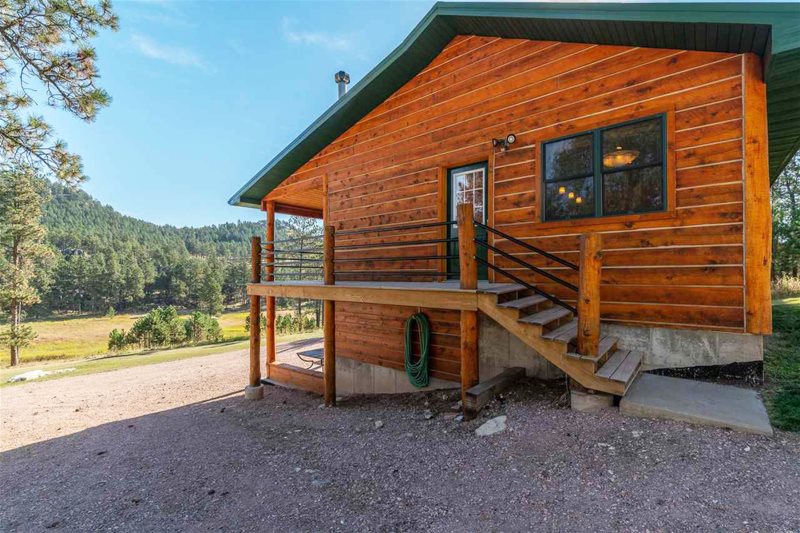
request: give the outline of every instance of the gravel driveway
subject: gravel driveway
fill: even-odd
[[[533,381],[523,383],[489,408],[477,422],[457,423],[451,410],[454,393],[346,399],[335,409],[320,408],[320,399],[304,392],[269,387],[264,402],[245,402],[240,392],[246,376],[247,354],[238,352],[1,389],[2,451],[0,455],[0,531],[86,531],[423,530],[553,530],[618,531],[669,530],[800,531],[800,435],[779,432],[772,439],[668,422],[625,418],[614,412],[598,415],[577,414],[557,405],[562,389]],[[490,416],[508,415],[508,430],[492,437],[476,437],[473,430]],[[423,414],[428,408],[436,415],[429,420]]]

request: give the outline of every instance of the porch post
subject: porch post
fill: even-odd
[[[326,406],[334,406],[336,402],[336,376],[335,331],[335,301],[325,298],[323,314],[324,319],[323,328],[324,339],[323,360],[324,402]],[[335,284],[334,266],[335,228],[331,225],[324,225],[323,257],[324,285],[331,285]]]
[[[276,354],[275,334],[276,302],[274,295],[265,297],[265,315],[266,373],[268,378],[270,375],[270,365],[274,363]],[[275,256],[274,252],[275,248],[274,242],[275,238],[275,205],[273,201],[266,204],[266,243],[264,247],[266,253],[265,257],[267,265],[265,268],[265,281],[270,282],[274,281],[274,268]]]
[[[477,311],[462,310],[460,315],[461,395],[464,417],[468,416],[466,408],[466,390],[479,383],[478,342],[478,320]],[[477,290],[477,263],[475,259],[476,251],[473,206],[470,202],[457,205],[457,217],[459,246],[460,288],[466,290]]]
[[[579,279],[579,291],[577,305],[578,318],[577,339],[577,350],[580,355],[594,356],[598,353],[600,333],[600,286],[602,263],[602,244],[601,235],[597,233],[581,235],[580,246]]]
[[[250,295],[249,329],[250,336],[249,379],[249,383],[245,390],[245,398],[252,400],[257,400],[263,398],[263,386],[261,383],[260,360],[260,297],[257,295]],[[261,265],[260,257],[261,251],[261,241],[260,237],[252,237],[251,242],[251,283],[260,283],[261,277],[260,273]]]

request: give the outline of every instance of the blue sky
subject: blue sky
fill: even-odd
[[[102,33],[96,40],[102,85],[114,99],[93,124],[86,124],[62,112],[47,109],[43,112],[72,150],[82,155],[89,181],[82,187],[93,196],[124,213],[153,222],[193,226],[240,220],[261,220],[262,214],[257,210],[227,206],[227,198],[337,99],[333,73],[344,68],[354,84],[403,40],[434,2],[391,3],[341,2],[118,2],[114,6],[120,18],[120,31]]]

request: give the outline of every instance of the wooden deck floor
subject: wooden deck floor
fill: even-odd
[[[332,285],[326,285],[321,281],[280,281],[249,284],[247,290],[250,295],[300,298],[382,304],[389,304],[461,310],[477,310],[477,295],[482,292],[492,292],[513,286],[507,283],[491,283],[487,281],[479,281],[478,290],[467,290],[461,289],[457,280],[437,282],[366,281],[342,281]]]

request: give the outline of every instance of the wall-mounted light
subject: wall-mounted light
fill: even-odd
[[[499,145],[503,151],[506,151],[510,145],[516,142],[516,134],[509,134],[506,138],[502,139],[494,138],[492,140],[492,144],[496,149]]]

